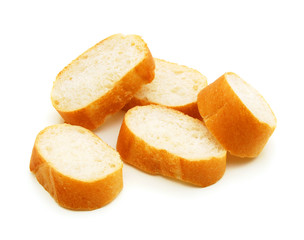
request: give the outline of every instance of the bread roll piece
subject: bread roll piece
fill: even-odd
[[[181,180],[198,186],[205,187],[218,181],[224,175],[226,164],[226,152],[210,133],[200,120],[193,118],[178,111],[158,105],[136,106],[127,112],[124,118],[117,141],[117,149],[121,156],[123,161],[151,174],[158,174]]]
[[[207,78],[199,72],[188,67],[165,61],[160,59],[154,58],[155,62],[155,78],[151,83],[144,85],[141,88],[124,108],[126,110],[138,105],[142,106],[143,105],[154,104],[163,105],[183,112],[193,117],[200,118],[197,106],[197,95],[207,84]]]
[[[110,202],[116,197],[123,187],[122,172],[122,162],[118,153],[101,140],[101,139],[90,131],[82,127],[65,124],[58,124],[46,128],[37,135],[32,153],[30,164],[30,170],[35,174],[38,181],[62,207],[74,210],[91,210],[99,208]]]
[[[83,126],[91,130],[96,128],[104,122],[105,117],[118,111],[131,99],[135,92],[139,90],[142,85],[151,82],[154,77],[154,60],[145,42],[138,35],[128,35],[116,34],[100,42],[82,54],[62,70],[58,75],[54,83],[51,95],[52,103],[55,108],[67,123]]]
[[[276,127],[276,119],[271,109],[264,99],[255,89],[234,73],[228,72],[223,75],[214,82],[202,90],[198,96],[198,105],[199,111],[207,127],[224,148],[233,155],[240,157],[257,157],[262,150]]]

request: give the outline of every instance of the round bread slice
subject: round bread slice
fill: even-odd
[[[68,65],[58,74],[51,93],[52,104],[67,123],[82,126],[92,130],[95,129],[102,124],[107,116],[121,110],[126,103],[131,99],[135,92],[139,90],[142,85],[151,82],[154,77],[154,60],[145,42],[138,35],[128,35],[116,34],[100,42],[82,54]]]
[[[126,113],[121,127],[117,142],[117,150],[120,154],[124,162],[132,165],[150,174],[157,174],[181,180],[198,186],[205,187],[218,181],[224,175],[226,164],[226,152],[210,133],[200,120],[191,117],[179,111],[158,105],[149,105],[145,106],[138,106],[131,109]]]
[[[231,72],[227,72],[211,84],[202,90],[198,95],[198,105],[199,111],[207,127],[223,147],[233,155],[240,157],[257,157],[262,150],[276,127],[276,118],[268,104],[260,94],[252,87],[237,75]]]
[[[125,111],[135,106],[141,106],[151,104],[156,104],[166,106],[180,111],[193,117],[200,118],[197,106],[197,95],[207,84],[207,78],[198,71],[185,66],[174,63],[171,63],[160,59],[154,58],[155,62],[155,78],[151,83],[144,85],[141,88],[127,104],[124,108]]]
[[[62,207],[74,210],[91,210],[99,208],[110,202],[116,197],[123,187],[122,172],[122,162],[118,153],[112,148],[105,143],[97,136],[90,131],[82,127],[65,124],[57,124],[46,128],[37,135],[32,153],[30,164],[30,170],[35,174],[38,181]]]

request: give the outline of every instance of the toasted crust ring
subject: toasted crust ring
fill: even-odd
[[[72,111],[65,111],[58,108],[56,102],[51,98],[52,103],[54,107],[64,120],[65,122],[70,124],[82,126],[88,129],[93,130],[100,126],[104,121],[107,116],[115,113],[122,109],[125,104],[132,98],[136,91],[138,91],[143,84],[150,83],[154,78],[154,73],[155,65],[154,60],[149,49],[145,43],[146,49],[146,54],[142,61],[140,62],[123,77],[119,81],[115,83],[114,87],[109,91],[98,99],[92,102],[86,106]],[[102,42],[116,35],[114,35],[101,41],[74,60],[59,73],[57,77],[62,74],[63,71],[66,71],[73,62],[78,61],[88,51],[93,48],[97,45],[102,44]]]
[[[220,179],[221,179],[224,174],[226,166],[226,153],[222,156],[218,158],[195,160],[195,161],[183,158],[167,151],[163,149],[158,149],[150,145],[133,133],[128,127],[124,118],[118,137],[116,149],[120,154],[123,161],[141,170],[154,175],[161,175],[172,178],[181,180],[200,187],[205,187],[215,183]]]
[[[194,118],[201,119],[201,116],[198,110],[197,102],[193,102],[182,106],[166,106],[166,107],[174,109],[184,113]],[[134,97],[123,107],[123,109],[121,110],[127,111],[132,108],[136,106],[143,106],[152,104],[155,105],[161,105],[161,104],[141,99]]]
[[[275,128],[270,126],[267,124],[258,120],[236,94],[228,83],[226,78],[227,74],[235,74],[233,73],[226,73],[211,84],[204,88],[198,95],[198,109],[207,127],[223,147],[233,155],[240,157],[247,157],[252,158],[258,156],[263,149],[269,138],[272,134]]]
[[[37,146],[36,141],[35,142],[32,152],[30,163],[30,169],[35,175],[37,180],[59,205],[65,208],[73,210],[93,210],[104,206],[114,200],[121,191],[123,187],[122,164],[120,168],[103,178],[93,181],[81,181],[65,175],[58,171],[48,163],[40,153]]]

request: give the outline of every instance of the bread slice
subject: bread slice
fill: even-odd
[[[131,109],[126,113],[120,130],[117,142],[117,150],[120,154],[124,162],[132,165],[150,174],[158,174],[181,180],[198,186],[205,187],[218,181],[224,175],[226,164],[226,152],[222,147],[209,132],[200,120],[191,117],[182,113],[182,112],[158,105],[149,105],[145,106],[138,106]]]
[[[155,78],[151,83],[144,85],[141,88],[124,108],[126,110],[138,105],[143,105],[154,104],[163,105],[183,112],[193,117],[200,117],[197,106],[197,95],[207,84],[207,78],[199,72],[188,67],[165,61],[160,59],[154,58],[155,62]]]
[[[65,124],[57,124],[46,128],[37,135],[33,149],[30,164],[30,170],[35,174],[38,181],[62,207],[75,210],[92,210],[103,206],[110,202],[116,197],[123,187],[122,174],[122,162],[118,153],[101,140],[101,139],[90,131],[82,127]]]
[[[233,155],[240,157],[256,157],[262,150],[276,127],[276,118],[268,104],[260,94],[252,87],[237,75],[231,72],[227,72],[200,92],[198,96],[198,105],[199,111],[207,127],[215,137],[222,145],[226,149]]]
[[[128,35],[116,34],[100,42],[82,54],[68,65],[58,74],[51,93],[52,104],[67,123],[78,125],[85,127],[92,130],[101,125],[104,121],[105,117],[118,111],[129,101],[137,90],[144,84],[151,82],[154,77],[154,60],[145,42],[138,35]]]

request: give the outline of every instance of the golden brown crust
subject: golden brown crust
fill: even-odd
[[[62,117],[66,123],[69,123],[75,125],[79,125],[91,130],[93,130],[100,126],[104,121],[107,116],[115,113],[122,109],[125,104],[132,98],[136,91],[138,91],[143,84],[150,83],[154,78],[154,73],[155,65],[154,60],[146,44],[146,55],[144,59],[135,67],[116,83],[112,90],[109,91],[104,95],[95,101],[84,107],[76,110],[70,111],[64,111],[56,107],[56,103],[52,100],[53,105],[58,112]],[[58,77],[66,68],[67,70],[69,65],[59,73]],[[74,60],[75,61],[81,58],[83,54]],[[102,43],[105,39],[98,44]]]
[[[226,75],[231,73],[226,73],[211,84],[204,88],[198,95],[198,107],[200,114],[204,120],[206,126],[224,148],[233,155],[240,157],[256,157],[261,152],[275,128],[271,127],[267,124],[259,121],[242,102],[238,96],[235,93],[226,80]]]
[[[169,106],[165,105],[166,107],[177,110],[197,119],[201,119],[201,115],[199,113],[197,105],[197,102],[193,102],[182,106]],[[151,104],[156,105],[161,105],[161,104],[148,101],[148,100],[141,99],[134,97],[123,107],[123,109],[121,110],[127,111],[132,108],[136,106],[140,106],[151,105]]]
[[[121,156],[123,161],[151,174],[157,174],[181,180],[201,187],[205,187],[215,183],[224,175],[226,164],[226,154],[225,154],[219,158],[205,159],[192,161],[178,156],[163,149],[158,149],[146,143],[145,141],[138,137],[129,129],[124,120],[122,124],[118,138],[116,147]]]
[[[123,187],[122,171],[122,167],[105,177],[105,178],[94,181],[88,182],[78,180],[62,174],[52,167],[47,162],[39,152],[35,141],[30,162],[30,169],[35,175],[38,181],[50,194],[58,204],[65,208],[73,210],[93,210],[102,207],[115,199]]]

